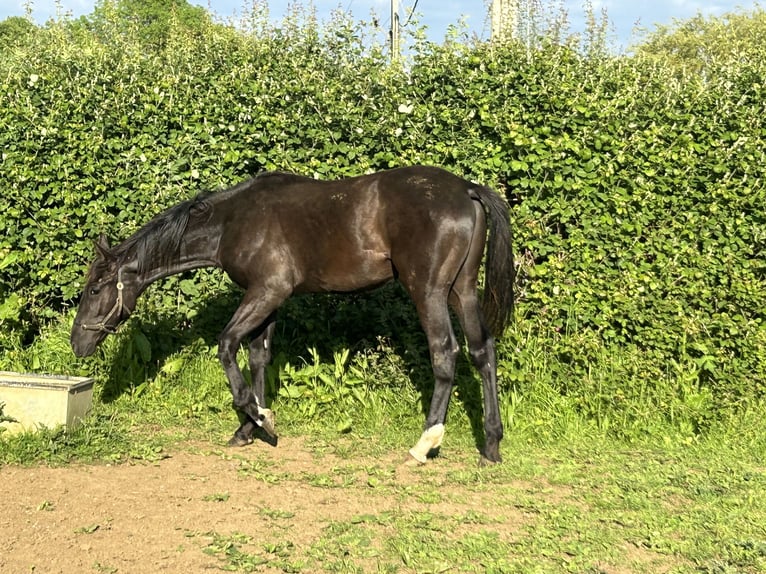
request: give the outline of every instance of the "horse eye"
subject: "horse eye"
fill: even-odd
[[[90,290],[90,295],[94,296],[99,294],[100,290],[101,290],[100,287],[92,287]]]

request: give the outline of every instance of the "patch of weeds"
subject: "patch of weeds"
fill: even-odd
[[[250,536],[240,533],[235,533],[228,535],[223,535],[213,532],[208,534],[213,540],[203,549],[204,553],[217,558],[222,562],[222,569],[231,571],[246,572],[255,572],[259,567],[268,563],[268,558],[243,551],[241,548],[253,540]]]
[[[373,488],[380,492],[389,492],[396,487],[397,482],[396,473],[396,469],[390,467],[386,468],[376,465],[367,465],[362,469],[361,474],[362,477],[361,482],[368,488]]]
[[[76,529],[74,531],[75,534],[92,534],[99,530],[100,526],[99,524],[91,524],[89,525],[83,526]]]
[[[535,520],[527,528],[527,535],[519,539],[521,554],[541,552],[547,556],[566,556],[571,567],[586,568],[599,564],[629,564],[633,572],[651,572],[671,569],[681,572],[764,572],[766,531],[762,526],[766,520],[766,476],[761,469],[733,456],[728,457],[716,446],[712,452],[694,453],[689,449],[655,451],[638,447],[630,451],[573,449],[568,461],[556,460],[544,474],[556,481],[555,492],[525,498],[525,513]]]
[[[132,448],[128,453],[127,458],[133,460],[140,460],[148,462],[156,462],[168,458],[169,456],[164,450],[163,446],[147,444],[139,444]]]
[[[401,485],[395,488],[395,492],[400,503],[405,504],[413,500],[427,504],[434,504],[442,501],[442,495],[439,486],[432,483],[422,483]]]
[[[499,533],[489,530],[483,530],[476,532],[467,532],[457,539],[451,544],[451,550],[452,559],[457,564],[464,563],[475,564],[477,572],[505,573],[513,570],[510,558],[513,554],[509,544],[501,539]]]
[[[258,512],[260,516],[274,520],[287,520],[292,519],[295,515],[295,513],[288,511],[272,509],[265,508],[261,508]]]
[[[274,463],[258,459],[250,459],[239,456],[235,456],[231,458],[238,461],[238,467],[237,471],[240,476],[245,476],[269,484],[277,484],[286,480],[290,480],[293,478],[291,473],[287,472],[278,471],[274,469]]]
[[[268,542],[263,544],[264,551],[273,556],[284,559],[290,557],[294,549],[294,544],[290,541],[282,541],[278,542]]]
[[[393,512],[383,512],[378,514],[367,514],[357,515],[349,519],[350,524],[371,524],[385,526],[389,526],[393,524]]]
[[[116,462],[135,460],[154,462],[168,457],[163,450],[167,439],[155,429],[137,428],[130,419],[130,414],[115,411],[111,405],[106,405],[95,402],[91,414],[75,429],[68,429],[62,426],[55,428],[41,428],[33,432],[23,432],[8,436],[0,434],[0,463],[17,464],[33,464],[43,462],[54,465],[60,465],[75,461],[91,462],[95,461]]]
[[[316,473],[305,471],[300,474],[301,480],[315,487],[326,488],[352,488],[357,482],[356,476],[345,471],[341,468],[336,468],[332,469],[331,473]]]
[[[525,479],[537,473],[527,472],[519,466],[527,463],[523,458],[518,461],[513,459],[503,463],[484,467],[480,467],[472,462],[447,468],[442,480],[443,484],[458,485],[477,491],[495,491],[498,485],[506,485],[520,479]]]
[[[396,480],[396,468],[391,466],[384,467],[380,465],[377,464],[373,465],[366,465],[361,469],[370,477],[374,477],[383,482],[389,484]]]
[[[303,472],[300,476],[301,480],[313,486],[327,488],[340,488],[349,489],[353,488],[376,489],[379,494],[387,494],[397,488],[397,473],[395,467],[383,467],[379,465],[349,463],[334,466],[324,473]]]
[[[330,571],[350,572],[363,571],[357,569],[360,561],[365,561],[380,555],[380,549],[377,545],[374,533],[367,528],[361,527],[364,523],[339,521],[330,523],[324,530],[319,540],[314,543],[308,551],[309,556],[313,558],[326,569]]]
[[[222,493],[214,493],[206,495],[202,498],[203,501],[210,502],[224,502],[229,501],[230,495],[227,491]]]
[[[444,500],[443,496],[438,490],[434,489],[420,492],[416,494],[414,498],[419,502],[426,504],[436,504]]]
[[[458,514],[453,517],[456,522],[460,524],[488,525],[502,523],[501,519],[489,516],[483,513],[478,512],[474,510],[469,510],[462,514]]]
[[[214,532],[202,533],[187,533],[187,537],[203,536],[210,539],[209,543],[203,548],[203,552],[218,559],[221,563],[221,570],[240,572],[257,572],[267,568],[270,572],[278,570],[288,573],[297,573],[303,571],[303,561],[294,557],[295,547],[291,541],[285,540],[263,543],[258,547],[251,536],[240,532],[224,535]]]
[[[426,572],[510,572],[512,547],[501,535],[490,528],[476,528],[498,522],[487,516],[471,511],[461,515],[449,516],[432,512],[387,511],[382,513],[357,515],[345,521],[332,522],[324,530],[321,537],[312,547],[310,553],[328,571],[367,572],[373,563],[379,572],[397,572],[403,567],[409,571]]]

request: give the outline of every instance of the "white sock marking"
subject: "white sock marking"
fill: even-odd
[[[439,447],[442,443],[445,429],[444,424],[437,424],[425,430],[422,434],[418,442],[409,452],[414,459],[421,463],[427,462],[427,455],[431,450]]]

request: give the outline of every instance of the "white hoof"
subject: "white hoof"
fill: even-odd
[[[258,413],[264,417],[256,424],[262,427],[269,436],[274,437],[276,436],[275,427],[275,417],[274,413],[271,409],[265,408],[260,408]]]
[[[426,463],[427,459],[427,454],[432,450],[439,447],[442,443],[445,429],[443,424],[437,424],[425,430],[421,436],[417,444],[409,450],[409,454],[418,462],[422,464]]]

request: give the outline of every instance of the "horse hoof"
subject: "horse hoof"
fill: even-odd
[[[228,441],[227,446],[232,447],[243,447],[252,444],[253,440],[251,437],[242,437],[235,434],[232,438]]]
[[[274,412],[270,409],[264,409],[259,410],[262,414],[262,418],[260,421],[259,425],[270,437],[275,438],[276,436],[275,424],[276,424]]]
[[[432,451],[426,456],[421,455],[416,449],[410,449],[402,462],[402,466],[413,467],[420,467],[424,466],[429,463],[431,456],[434,452]]]
[[[265,443],[273,447],[278,447],[278,436],[275,434],[270,434],[265,430],[261,427],[256,427],[255,433],[254,437],[260,441]]]
[[[411,453],[408,453],[405,458],[402,462],[402,466],[409,467],[417,467],[424,466],[427,462],[416,459]]]
[[[500,463],[501,459],[493,460],[489,458],[482,454],[479,459],[478,464],[479,467],[488,467],[493,466]]]

